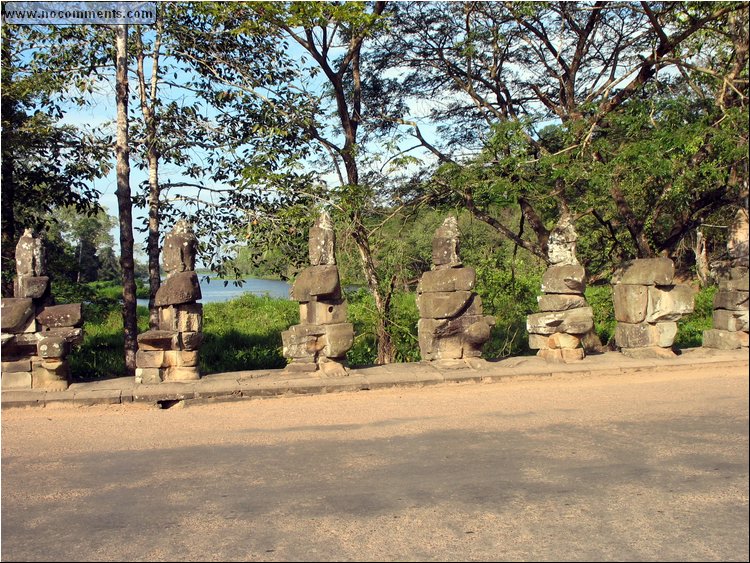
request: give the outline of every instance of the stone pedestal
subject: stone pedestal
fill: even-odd
[[[346,376],[346,354],[353,344],[354,332],[353,325],[347,321],[347,305],[342,293],[338,269],[335,260],[335,238],[331,219],[323,212],[310,230],[309,241],[309,257],[311,265],[298,275],[291,289],[291,297],[300,303],[300,323],[282,332],[283,355],[290,360],[284,371],[288,373],[313,373],[324,376]]]
[[[677,320],[693,311],[694,303],[694,291],[687,285],[674,284],[674,263],[668,258],[635,259],[624,264],[613,277],[613,294],[615,315],[617,322],[615,333],[615,341],[621,352],[632,357],[674,357],[672,347],[677,331]]]
[[[475,269],[462,266],[458,253],[459,237],[456,219],[450,216],[436,232],[432,246],[433,270],[424,273],[417,287],[417,304],[420,314],[418,332],[421,357],[423,361],[467,359],[480,357],[482,345],[489,339],[491,327],[496,323],[493,317],[483,315],[481,299],[473,290],[476,280]]]
[[[73,346],[81,343],[83,339],[83,320],[81,304],[54,305],[50,287],[50,280],[46,273],[45,249],[42,240],[30,229],[26,229],[16,248],[16,277],[14,281],[14,298],[2,298],[2,359],[1,368],[3,389],[33,389],[65,390],[69,384],[69,369],[67,356]]]
[[[155,296],[155,306],[158,312],[158,327],[138,335],[135,379],[138,384],[157,384],[163,381],[188,381],[200,379],[199,349],[203,339],[202,328],[202,304],[196,302],[201,298],[200,282],[194,269],[197,241],[186,221],[178,221],[174,228],[165,238],[162,254],[162,261],[167,278]]]
[[[733,349],[748,347],[749,335],[749,314],[748,301],[749,291],[748,256],[750,252],[748,248],[748,215],[746,209],[740,209],[732,226],[727,247],[731,262],[734,267],[730,269],[728,278],[720,281],[718,292],[714,295],[713,328],[703,332],[703,346],[708,348]]]

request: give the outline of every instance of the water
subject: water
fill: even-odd
[[[224,280],[213,279],[207,282],[199,276],[201,290],[202,296],[201,303],[219,302],[224,302],[238,297],[246,293],[250,293],[259,296],[267,295],[273,298],[289,299],[290,284],[284,281],[278,280],[268,280],[252,278],[245,278],[242,286],[235,286],[231,280],[225,287]],[[137,299],[137,305],[148,306],[148,299]]]

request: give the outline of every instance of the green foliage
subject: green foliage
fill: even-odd
[[[355,331],[354,344],[347,354],[347,361],[352,366],[362,366],[375,364],[377,359],[376,326],[378,315],[372,295],[365,288],[347,292],[349,322],[353,323]],[[419,316],[414,293],[402,291],[395,291],[392,297],[391,313],[388,325],[395,349],[395,362],[408,362],[419,361],[420,357],[417,332],[417,324]]]
[[[200,354],[201,362],[201,372],[206,373],[255,369],[284,368],[286,361],[281,352],[281,332],[290,326],[299,322],[299,307],[296,302],[255,296],[247,294],[227,303],[208,303],[204,305],[203,321],[204,339]]]
[[[496,258],[478,264],[476,268],[477,274],[476,290],[482,299],[484,315],[494,315],[496,323],[491,332],[491,340],[484,345],[483,357],[490,359],[497,359],[513,355],[530,354],[526,329],[526,317],[537,310],[537,296],[540,291],[542,271],[538,267],[520,260],[511,268],[505,261],[498,263]]]
[[[585,297],[589,306],[592,307],[594,316],[594,328],[602,343],[605,345],[613,338],[616,324],[614,313],[613,295],[612,286],[608,284],[601,284],[597,285],[587,285],[585,292]]]
[[[84,342],[68,356],[73,380],[87,380],[125,376],[124,354],[123,323],[121,308],[117,306],[92,308],[84,305]],[[148,329],[148,309],[144,307],[137,307],[137,319],[139,333]]]
[[[677,321],[678,327],[678,331],[674,343],[676,348],[688,348],[702,346],[703,331],[713,328],[713,300],[718,288],[717,286],[709,286],[697,292],[695,296],[694,312],[684,317]]]

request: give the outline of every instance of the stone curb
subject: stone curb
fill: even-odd
[[[22,390],[2,390],[1,400],[2,408],[42,407],[56,405],[85,406],[136,403],[147,403],[164,407],[179,403],[198,404],[249,399],[361,391],[401,387],[421,387],[440,384],[489,383],[511,380],[515,381],[561,379],[597,376],[615,376],[627,374],[649,374],[655,371],[665,372],[691,370],[711,371],[740,365],[748,367],[747,350],[716,351],[697,348],[685,351],[682,355],[668,360],[637,360],[620,356],[612,357],[613,352],[566,364],[549,363],[534,356],[513,357],[496,362],[476,361],[469,365],[459,362],[395,364],[354,369],[345,377],[323,378],[303,375],[296,377],[280,370],[265,370],[212,374],[196,381],[170,382],[153,385],[135,384],[131,378],[124,378],[72,384],[66,391]]]

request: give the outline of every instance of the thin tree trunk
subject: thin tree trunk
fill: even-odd
[[[149,324],[152,329],[158,328],[158,312],[155,305],[155,298],[160,286],[160,189],[158,173],[159,167],[159,152],[157,146],[156,118],[159,75],[159,65],[162,25],[163,20],[157,15],[156,35],[153,46],[150,90],[147,95],[147,90],[144,63],[145,56],[139,27],[136,32],[137,72],[141,107],[146,129],[146,157],[148,165],[149,196],[148,231],[147,245],[149,280]]]
[[[123,295],[123,316],[125,359],[126,375],[135,376],[137,340],[136,293],[134,259],[134,241],[132,223],[132,203],[130,183],[128,102],[128,74],[127,43],[128,25],[116,25],[115,29],[116,41],[116,88],[117,122],[116,157],[117,188],[116,193],[118,202],[120,237],[120,263],[122,271]]]
[[[149,324],[152,329],[158,328],[158,313],[155,303],[156,294],[160,286],[160,259],[159,234],[160,228],[159,203],[160,189],[158,179],[158,157],[152,156],[150,147],[148,160],[149,168],[149,207],[147,247],[149,272]]]

